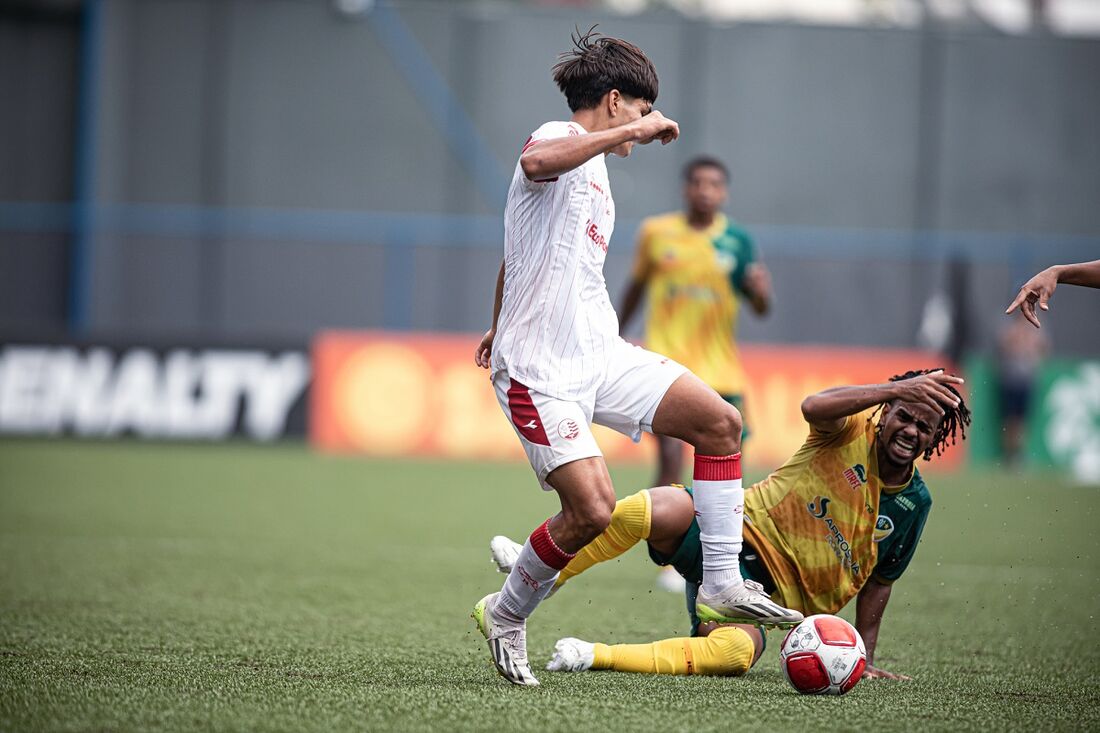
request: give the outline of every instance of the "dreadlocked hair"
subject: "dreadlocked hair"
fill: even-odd
[[[956,435],[962,440],[966,440],[966,429],[971,423],[971,413],[960,393],[952,385],[943,385],[958,398],[959,402],[957,406],[940,403],[941,407],[944,411],[944,415],[937,429],[929,446],[924,452],[922,456],[927,462],[934,455],[939,456],[948,445],[953,445],[957,442]],[[902,374],[891,376],[888,381],[897,382],[940,371],[944,371],[942,367],[929,369],[908,371]],[[872,414],[870,420],[876,419],[883,409],[885,403],[877,408]]]

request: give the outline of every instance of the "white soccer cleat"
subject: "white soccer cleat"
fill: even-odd
[[[522,549],[522,545],[515,542],[505,536],[498,535],[493,537],[490,542],[491,559],[497,565],[499,573],[508,574],[516,562]]]
[[[682,593],[685,591],[686,583],[685,579],[671,566],[666,566],[659,571],[656,581],[657,587],[662,590],[673,593]]]
[[[754,581],[747,580],[728,586],[715,595],[705,594],[700,587],[696,602],[696,614],[702,622],[761,624],[767,626],[786,628],[796,625],[804,620],[803,615],[797,611],[785,608],[774,603],[764,591],[763,586]]]
[[[501,617],[495,611],[499,593],[493,593],[482,598],[475,606],[471,615],[480,631],[487,641],[493,663],[499,674],[513,684],[523,686],[536,686],[540,684],[531,671],[526,651],[525,620],[518,623]]]
[[[580,672],[590,670],[594,663],[594,644],[575,638],[562,638],[556,642],[554,652],[546,667],[547,671],[560,672]]]

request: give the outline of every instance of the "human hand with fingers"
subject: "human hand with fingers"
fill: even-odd
[[[1023,317],[1037,328],[1041,327],[1035,309],[1036,303],[1043,312],[1049,310],[1049,301],[1059,283],[1100,289],[1100,259],[1089,262],[1051,266],[1035,275],[1024,284],[1004,313],[1009,314],[1018,309]]]
[[[1043,312],[1049,310],[1048,302],[1057,287],[1058,281],[1057,267],[1051,267],[1037,274],[1025,283],[1004,313],[1010,314],[1018,308],[1022,316],[1037,328],[1041,327],[1035,311],[1036,303]]]
[[[492,346],[495,336],[495,328],[490,328],[483,336],[475,351],[475,362],[478,366],[486,369],[490,368]]]
[[[955,407],[959,406],[960,398],[953,393],[949,387],[964,384],[964,379],[939,370],[934,372],[890,383],[894,399],[905,401],[925,404],[933,408],[941,417],[945,412],[944,405]]]
[[[631,123],[635,136],[635,143],[644,145],[656,140],[660,140],[662,144],[667,144],[679,138],[679,126],[675,121],[665,117],[661,112],[654,110],[648,114]]]

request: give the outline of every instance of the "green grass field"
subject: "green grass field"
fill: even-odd
[[[679,678],[602,673],[541,675],[541,689],[511,689],[492,671],[482,640],[467,616],[474,601],[501,584],[488,559],[487,540],[497,532],[520,537],[556,509],[554,497],[538,491],[526,466],[368,460],[317,456],[300,447],[204,446],[10,441],[0,443],[0,725],[2,730],[606,730],[1075,730],[1100,729],[1098,614],[1100,610],[1100,493],[1037,474],[966,474],[928,478],[936,504],[915,563],[896,588],[880,639],[878,664],[916,677],[912,683],[865,681],[843,698],[803,698],[791,691],[778,670],[775,632],[762,662],[743,679]],[[541,668],[555,639],[566,634],[604,641],[645,641],[685,632],[682,598],[653,589],[654,570],[637,547],[615,563],[597,568],[548,601],[533,618],[529,638],[532,659]],[[644,487],[649,472],[635,468],[614,471],[620,496]]]

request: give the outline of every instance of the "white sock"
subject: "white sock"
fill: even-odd
[[[740,574],[739,557],[742,546],[742,530],[744,510],[744,493],[740,471],[740,453],[732,456],[696,456],[693,486],[694,501],[703,555],[703,570],[702,591],[708,594],[714,594],[732,585],[744,582]]]
[[[506,579],[498,599],[498,607],[516,620],[521,621],[527,618],[553,588],[559,572],[542,561],[532,546],[531,539],[528,538]]]

